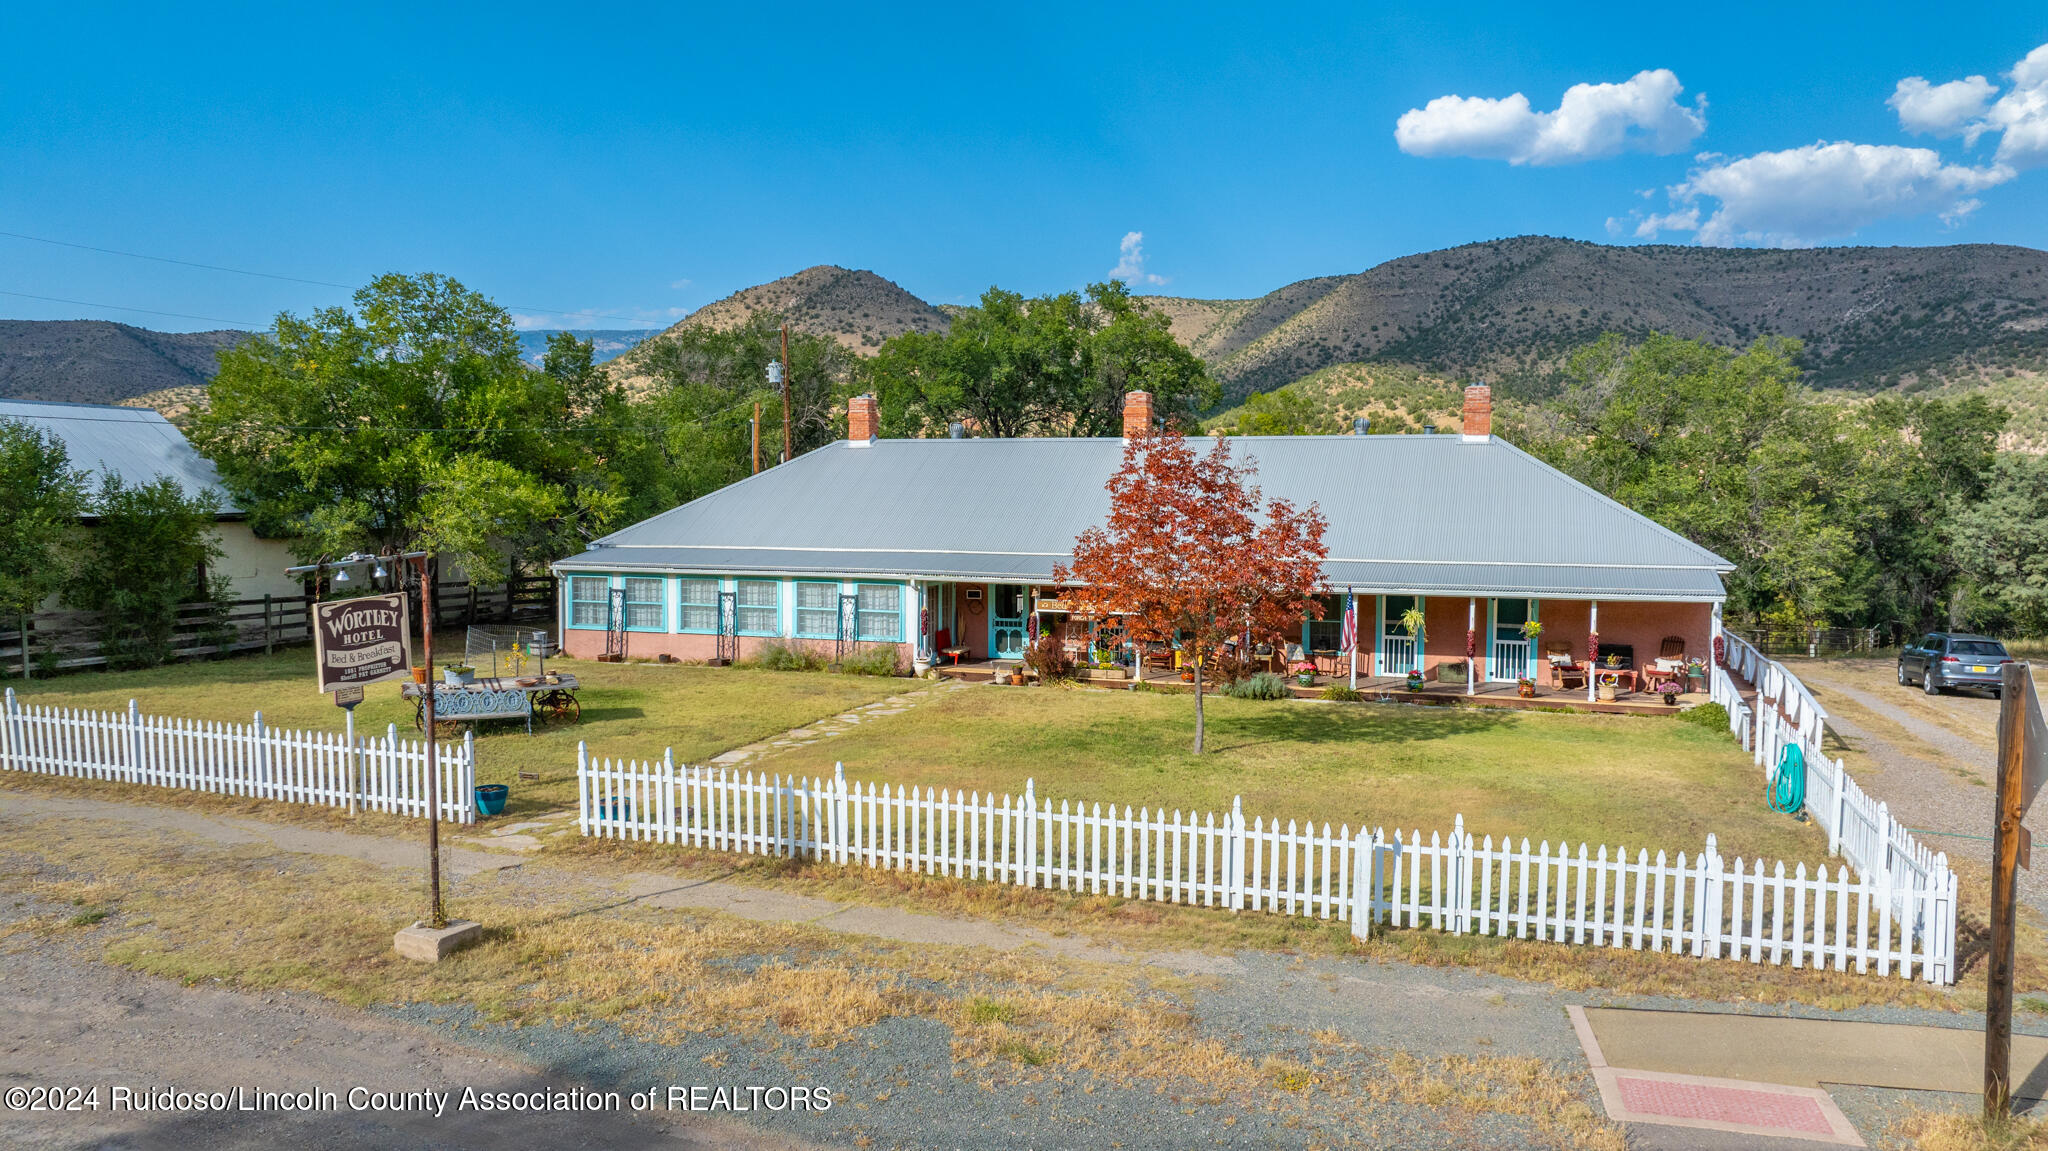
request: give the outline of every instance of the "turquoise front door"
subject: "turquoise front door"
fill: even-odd
[[[1024,620],[1025,590],[1022,586],[996,584],[989,587],[989,650],[993,659],[1017,659],[1023,656],[1026,644]]]

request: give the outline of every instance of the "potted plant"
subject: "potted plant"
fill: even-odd
[[[1310,661],[1301,661],[1292,666],[1292,670],[1299,684],[1304,687],[1313,685],[1317,669],[1315,664]]]
[[[1518,694],[1521,698],[1534,698],[1536,693],[1536,683],[1534,679],[1524,675],[1517,680]]]
[[[1520,629],[1524,639],[1533,644],[1541,635],[1544,626],[1538,621],[1534,620],[1528,620],[1523,623]]]
[[[472,684],[475,678],[475,670],[472,666],[456,664],[444,665],[444,683],[451,686],[464,686]]]
[[[1424,690],[1424,677],[1421,669],[1412,669],[1407,673],[1405,689],[1412,692],[1420,692]]]

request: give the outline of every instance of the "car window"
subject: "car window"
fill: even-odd
[[[1996,658],[2004,658],[2006,653],[2001,644],[1994,641],[1982,640],[1955,640],[1952,645],[1952,653],[1961,656],[1976,656]]]
[[[1939,635],[1932,633],[1922,637],[1918,644],[1922,648],[1930,650],[1939,650],[1941,645]]]

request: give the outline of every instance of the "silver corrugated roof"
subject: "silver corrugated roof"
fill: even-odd
[[[0,400],[0,418],[34,426],[62,440],[73,467],[95,473],[116,475],[131,484],[151,482],[157,475],[169,475],[190,495],[211,491],[219,500],[222,514],[239,514],[222,485],[213,464],[197,452],[181,432],[158,412],[145,408],[10,400]]]
[[[1122,462],[1121,439],[1080,439],[879,440],[865,447],[836,443],[595,541],[587,552],[557,563],[559,570],[661,570],[803,575],[824,574],[1044,581],[1082,530],[1106,520],[1106,482]],[[1562,474],[1500,439],[1469,443],[1451,435],[1237,437],[1233,449],[1258,463],[1256,482],[1267,496],[1318,505],[1328,521],[1326,571],[1331,586],[1432,593],[1521,593],[1562,598],[1719,599],[1729,562]]]

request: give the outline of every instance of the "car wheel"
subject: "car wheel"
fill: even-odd
[[[1909,685],[1910,682],[1903,661],[1897,665],[1897,682],[1902,686]]]
[[[1924,694],[1931,696],[1941,695],[1942,689],[1934,671],[1931,667],[1923,673],[1921,683]]]

